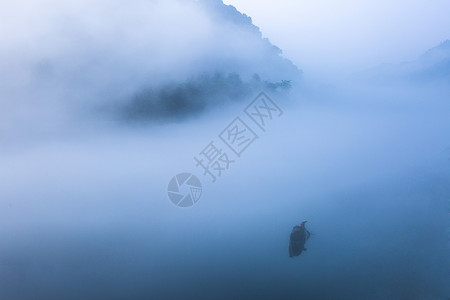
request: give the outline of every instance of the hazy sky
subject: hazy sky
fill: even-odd
[[[414,59],[425,51],[446,39],[450,39],[450,19],[448,15],[450,8],[450,0],[379,0],[375,1],[347,0],[340,1],[326,0],[225,0],[225,4],[232,4],[241,11],[251,16],[255,24],[261,28],[263,35],[267,37],[284,51],[285,55],[306,71],[324,73],[343,69],[349,71],[357,70],[375,65],[379,63],[395,63]]]

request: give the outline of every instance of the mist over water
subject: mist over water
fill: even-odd
[[[396,299],[446,299],[449,295],[448,202],[450,198],[450,121],[450,90],[441,81],[418,84],[407,80],[388,84],[352,78],[333,86],[305,79],[287,92],[260,86],[283,110],[284,114],[268,123],[266,133],[255,127],[258,138],[230,167],[214,184],[196,165],[193,158],[213,140],[220,144],[218,135],[260,92],[252,89],[223,105],[217,101],[207,110],[171,120],[129,121],[84,102],[80,106],[55,96],[42,109],[36,109],[28,101],[51,95],[53,88],[25,89],[25,96],[11,87],[1,89],[3,94],[20,98],[20,104],[2,97],[2,118],[0,140],[0,299]],[[192,172],[202,181],[203,193],[197,205],[184,209],[175,206],[168,200],[167,185],[172,177],[180,172]],[[291,228],[304,220],[312,235],[306,244],[307,251],[294,258],[287,256]],[[95,86],[80,91],[103,104],[113,98],[101,97],[106,89],[96,93]],[[169,82],[177,82],[170,91],[185,87],[185,77],[177,72]],[[264,77],[260,81],[277,82],[286,79],[281,71],[272,78]],[[133,87],[121,101],[129,100],[142,88]],[[247,83],[252,74],[237,73]],[[152,83],[153,87],[165,87],[168,81]],[[11,111],[22,111],[13,118],[23,122],[12,122]],[[107,87],[115,84],[105,72]],[[214,89],[211,95],[222,95]],[[248,67],[258,62],[249,61]]]
[[[447,293],[448,260],[446,200],[449,194],[448,155],[445,151],[445,138],[450,129],[447,120],[448,102],[445,97],[396,99],[383,90],[384,98],[368,96],[364,99],[352,96],[310,101],[292,93],[289,99],[276,99],[285,110],[284,116],[274,122],[266,133],[214,184],[197,169],[192,158],[206,146],[238,111],[237,107],[163,129],[155,127],[130,128],[93,135],[47,141],[1,156],[3,169],[1,183],[2,215],[1,288],[4,299],[57,298],[104,298],[173,299],[246,297],[258,299],[298,298],[299,293],[307,298],[436,299]],[[196,173],[204,184],[203,196],[196,206],[186,209],[177,208],[167,199],[166,186],[171,176],[183,171]],[[294,259],[288,257],[287,248],[290,229],[304,219],[308,220],[308,229],[314,234],[307,243],[308,251]],[[413,104],[405,108],[405,100]]]

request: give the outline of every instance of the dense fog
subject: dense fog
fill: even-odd
[[[394,65],[366,70],[333,84],[308,78],[259,32],[248,17],[217,1],[108,1],[67,1],[61,4],[42,0],[34,2],[19,1],[0,13],[14,32],[1,28],[0,65],[0,241],[0,299],[445,299],[450,295],[449,282],[448,214],[450,194],[450,92],[448,81],[450,54],[447,41],[409,65]],[[168,198],[167,188],[172,176],[184,172],[194,173],[202,182],[202,196],[193,207],[177,208]],[[193,160],[212,140],[235,161],[213,182]],[[259,136],[239,157],[229,150],[218,135],[238,116]],[[284,113],[267,120],[263,131],[243,111],[263,90]],[[312,235],[306,245],[308,250],[295,259],[288,256],[289,235],[293,226],[305,220]],[[33,6],[24,13],[20,5]]]

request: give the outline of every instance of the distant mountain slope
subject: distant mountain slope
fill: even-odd
[[[24,15],[22,2],[10,2],[3,13],[11,17],[0,20],[0,24],[15,31],[0,31],[0,77],[2,81],[0,88],[0,104],[3,113],[0,123],[28,123],[34,120],[38,127],[53,128],[54,122],[72,118],[79,120],[89,117],[95,121],[101,117],[114,117],[131,120],[135,118],[148,120],[178,118],[230,101],[237,101],[256,90],[264,88],[284,90],[300,78],[301,72],[294,64],[281,55],[281,50],[262,37],[259,28],[253,24],[251,18],[219,0],[135,0],[131,1],[113,0],[79,0],[75,1],[33,0],[33,9]],[[67,114],[67,118],[60,117]]]
[[[259,27],[252,23],[252,18],[238,11],[233,5],[226,5],[220,0],[202,0],[201,3],[205,6],[212,17],[219,19],[226,24],[226,23],[230,23],[234,24],[235,36],[242,35],[243,39],[246,34],[248,39],[255,42],[258,47],[254,49],[255,53],[250,57],[246,57],[246,59],[257,60],[262,64],[254,71],[265,79],[272,80],[278,80],[287,79],[292,80],[299,76],[301,72],[299,70],[290,60],[282,57],[282,50],[271,43],[267,38],[263,38]],[[244,62],[237,56],[237,61]],[[278,73],[284,74],[282,76],[276,75]]]
[[[446,40],[439,45],[429,50],[419,57],[417,60],[400,64],[385,64],[356,74],[352,77],[361,80],[382,84],[402,82],[418,84],[437,83],[450,83],[450,40]]]
[[[289,89],[292,83],[300,78],[301,72],[292,62],[281,56],[282,52],[279,48],[271,44],[269,40],[263,37],[259,28],[253,24],[250,17],[241,13],[233,6],[224,4],[221,0],[201,0],[196,2],[219,27],[213,26],[215,33],[211,41],[208,41],[208,50],[202,57],[197,70],[186,80],[180,82],[172,81],[157,85],[150,84],[135,94],[130,101],[119,107],[122,117],[128,120],[147,120],[178,118],[201,112],[210,107],[233,101],[238,101],[244,97],[250,96],[263,89],[277,92]]]

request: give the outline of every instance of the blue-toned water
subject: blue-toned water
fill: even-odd
[[[0,180],[0,299],[445,299],[449,294],[448,202],[450,198],[449,115],[448,91],[435,88],[433,97],[423,98],[431,92],[425,89],[413,91],[375,89],[364,93],[357,89],[335,91],[314,97],[293,93],[289,96],[272,96],[285,113],[269,124],[266,132],[258,131],[259,139],[213,184],[192,159],[212,140],[219,142],[217,135],[235,117],[241,115],[247,100],[232,107],[180,123],[131,127],[116,125],[95,130],[79,131],[71,137],[50,137],[38,140],[12,143],[2,149]],[[178,172],[192,172],[202,181],[203,193],[197,204],[189,208],[178,208],[170,202],[166,192],[168,181]],[[307,228],[312,234],[306,245],[307,251],[294,258],[288,256],[289,235],[292,227],[307,219]]]

